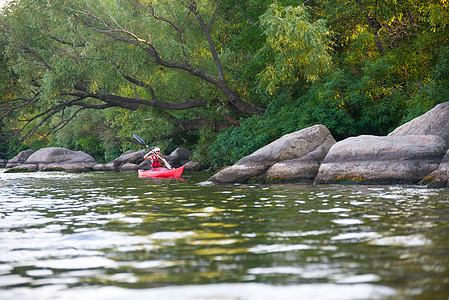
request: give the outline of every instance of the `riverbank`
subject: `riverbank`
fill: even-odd
[[[286,135],[241,159],[231,166],[224,168],[208,179],[215,183],[243,183],[253,180],[325,184],[340,183],[393,185],[398,184],[427,184],[431,188],[449,188],[449,101],[438,105],[426,113],[399,127],[387,136],[379,136],[365,135],[348,138],[337,142],[325,125],[318,124]],[[81,152],[55,147],[41,149],[36,152],[29,150],[21,152],[5,165],[13,171],[62,170],[73,172],[111,170],[119,172],[150,168],[149,162],[144,159],[145,150],[127,152],[107,164],[97,164],[91,156]],[[189,149],[179,148],[165,157],[172,167],[185,166],[187,171],[197,171],[202,169],[198,163],[190,160],[192,153]]]
[[[428,188],[449,188],[449,101],[438,105],[426,113],[399,127],[387,136],[379,136],[365,135],[352,137],[336,142],[327,128],[323,125],[316,125],[286,135],[236,162],[233,166],[224,169],[212,176],[210,180],[217,183],[242,183],[252,179],[309,182],[317,184],[342,183],[365,184],[383,184],[387,185],[402,184],[425,184],[429,182]]]

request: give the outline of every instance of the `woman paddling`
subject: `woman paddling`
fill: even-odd
[[[170,167],[167,163],[163,156],[161,154],[160,148],[156,147],[144,156],[144,159],[147,160],[151,161],[151,166],[154,168],[165,167],[169,169],[170,169]]]

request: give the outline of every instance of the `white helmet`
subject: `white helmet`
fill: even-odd
[[[154,152],[161,151],[159,147],[156,147],[154,148],[153,149]]]

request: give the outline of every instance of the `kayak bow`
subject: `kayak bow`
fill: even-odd
[[[139,178],[149,178],[147,177],[156,178],[180,178],[184,170],[185,166],[182,166],[182,167],[174,169],[169,169],[161,167],[159,168],[155,168],[148,170],[143,170],[139,169],[138,172]]]

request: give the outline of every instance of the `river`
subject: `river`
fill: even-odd
[[[205,182],[211,174],[205,172],[185,173],[182,179],[139,179],[135,173],[96,172],[88,173],[41,172],[8,174],[0,171],[0,299],[242,299],[449,299],[449,190],[431,190],[418,186],[375,186],[278,184],[215,185]]]

